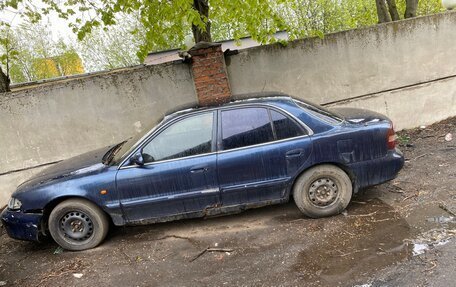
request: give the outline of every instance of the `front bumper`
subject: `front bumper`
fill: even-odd
[[[41,225],[41,220],[44,214],[36,213],[25,213],[21,211],[12,211],[5,208],[1,214],[0,218],[5,229],[8,235],[12,238],[21,240],[34,241],[39,241]]]

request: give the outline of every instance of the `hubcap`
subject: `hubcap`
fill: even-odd
[[[336,200],[338,192],[337,186],[334,181],[329,178],[321,178],[314,181],[310,186],[308,193],[310,199],[312,203],[316,206],[321,207],[325,207],[330,205]]]
[[[67,238],[71,240],[80,242],[89,239],[93,233],[93,224],[91,219],[87,215],[82,212],[78,211],[73,211],[66,214],[61,218],[60,223],[60,230],[63,235]]]

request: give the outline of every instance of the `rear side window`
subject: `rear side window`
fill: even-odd
[[[278,112],[271,110],[271,117],[276,135],[277,140],[279,140],[296,137],[299,136],[304,135],[306,134],[303,129],[299,126],[294,121]]]
[[[269,117],[268,110],[265,108],[244,108],[240,109],[236,109],[223,111],[221,112],[222,122],[222,140],[223,150],[238,148],[269,142],[274,140],[272,128]]]

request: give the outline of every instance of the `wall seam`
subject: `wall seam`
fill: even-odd
[[[46,166],[55,164],[60,162],[63,160],[57,160],[59,161],[50,162],[33,166],[24,168],[18,169],[13,170],[1,173],[0,172],[0,176],[8,175],[13,173],[20,172],[37,168]]]
[[[454,78],[456,77],[456,75],[453,75],[449,76],[443,77],[436,79],[434,79],[417,83],[403,86],[389,89],[376,92],[369,93],[358,96],[353,97],[335,101],[324,103],[320,105],[324,106],[341,103],[345,103],[350,102],[354,100],[361,99],[368,97],[370,97],[381,94],[383,93],[396,91],[414,87],[427,84],[441,81],[449,79]]]

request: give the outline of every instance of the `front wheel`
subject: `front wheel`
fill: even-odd
[[[52,237],[62,248],[73,251],[79,251],[94,248],[102,242],[106,236],[109,226],[109,222],[105,213],[96,205],[89,201],[81,199],[69,199],[57,205],[52,211],[49,217],[49,230]]]
[[[305,171],[297,180],[293,188],[293,197],[296,204],[300,211],[306,215],[313,218],[317,218],[330,216],[338,214],[344,210],[348,205],[352,195],[352,184],[350,179],[346,173],[338,167],[331,165],[320,165]]]

